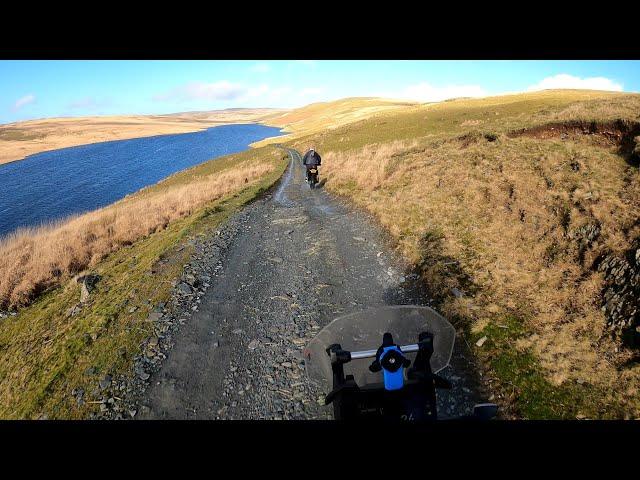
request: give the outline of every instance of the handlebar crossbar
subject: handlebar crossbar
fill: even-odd
[[[376,356],[377,350],[369,350],[365,351],[350,352],[350,356],[352,360],[359,359],[372,358]],[[419,344],[411,344],[409,345],[405,345],[399,347],[402,352],[405,353],[417,352],[419,349]]]

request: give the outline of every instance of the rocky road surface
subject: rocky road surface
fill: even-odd
[[[322,405],[323,393],[305,377],[302,353],[305,344],[325,325],[338,316],[376,306],[395,304],[429,304],[428,299],[406,267],[388,245],[383,233],[367,216],[344,205],[321,188],[312,191],[304,181],[300,153],[289,149],[290,165],[276,189],[248,206],[229,220],[215,235],[196,248],[198,253],[185,270],[182,281],[177,286],[170,306],[161,306],[153,319],[158,325],[157,332],[136,364],[135,384],[117,387],[136,399],[116,408],[108,405],[103,409],[105,418],[180,419],[330,419],[330,409]],[[482,400],[462,350],[458,344],[451,366],[440,372],[454,382],[454,389],[439,394],[439,411],[442,417],[469,413],[473,404]]]

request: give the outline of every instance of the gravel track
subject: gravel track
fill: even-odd
[[[317,419],[330,418],[330,408],[321,405],[324,394],[306,379],[301,352],[304,346],[322,327],[338,316],[376,306],[396,304],[429,304],[429,300],[400,258],[394,254],[383,233],[368,216],[341,203],[322,189],[311,190],[305,182],[300,154],[289,148],[290,165],[276,190],[253,202],[231,218],[214,238],[207,239],[185,271],[186,280],[177,285],[171,313],[157,314],[168,318],[152,347],[160,349],[154,354],[138,359],[136,385],[125,390],[139,390],[120,410],[142,419]],[[440,373],[454,382],[454,389],[440,393],[438,399],[441,417],[469,413],[473,404],[483,400],[463,350],[458,344],[451,366]]]

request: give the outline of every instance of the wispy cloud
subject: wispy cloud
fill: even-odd
[[[153,96],[153,100],[158,101],[179,101],[202,100],[234,100],[242,97],[248,93],[248,89],[242,85],[224,80],[210,83],[202,82],[192,82],[182,86],[177,87],[167,92]]]
[[[253,102],[262,104],[279,101],[292,92],[291,87],[286,86],[274,88],[265,84],[254,87],[248,88],[245,95],[238,99],[239,103],[245,103]]]
[[[398,94],[392,95],[388,95],[399,99],[412,100],[424,102],[434,102],[441,101],[453,98],[464,97],[480,97],[487,96],[488,92],[479,85],[451,85],[440,87],[434,86],[426,82],[422,82],[417,84],[408,86]]]
[[[189,101],[232,101],[239,104],[245,104],[251,102],[257,103],[274,102],[279,100],[293,91],[290,86],[274,87],[264,83],[258,85],[252,86],[226,81],[218,81],[213,83],[197,82],[192,82],[188,84],[177,87],[167,92],[161,93],[151,97],[156,101],[176,101],[180,102]]]
[[[89,96],[73,101],[68,104],[68,108],[72,109],[85,110],[95,110],[112,104],[111,100],[101,100],[94,97]]]
[[[548,89],[589,89],[596,90],[623,91],[623,86],[615,81],[605,77],[596,77],[582,78],[566,74],[560,74],[545,78],[536,84],[529,87],[527,91],[534,91]]]
[[[12,111],[17,111],[27,105],[34,103],[36,100],[36,96],[32,94],[28,94],[20,98],[16,101],[12,107]]]
[[[270,71],[271,67],[268,63],[264,62],[259,62],[250,67],[250,71],[258,73],[266,73]]]

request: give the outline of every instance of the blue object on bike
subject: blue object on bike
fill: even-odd
[[[384,386],[386,390],[397,390],[403,388],[404,382],[404,378],[403,374],[404,368],[402,362],[404,360],[404,356],[399,348],[395,346],[384,347],[381,355],[380,356],[380,364],[383,370]],[[384,360],[386,355],[391,355],[391,357],[396,357],[394,360],[394,369],[396,365],[398,369],[392,370],[385,368],[385,364]],[[389,353],[393,351],[398,353]]]

